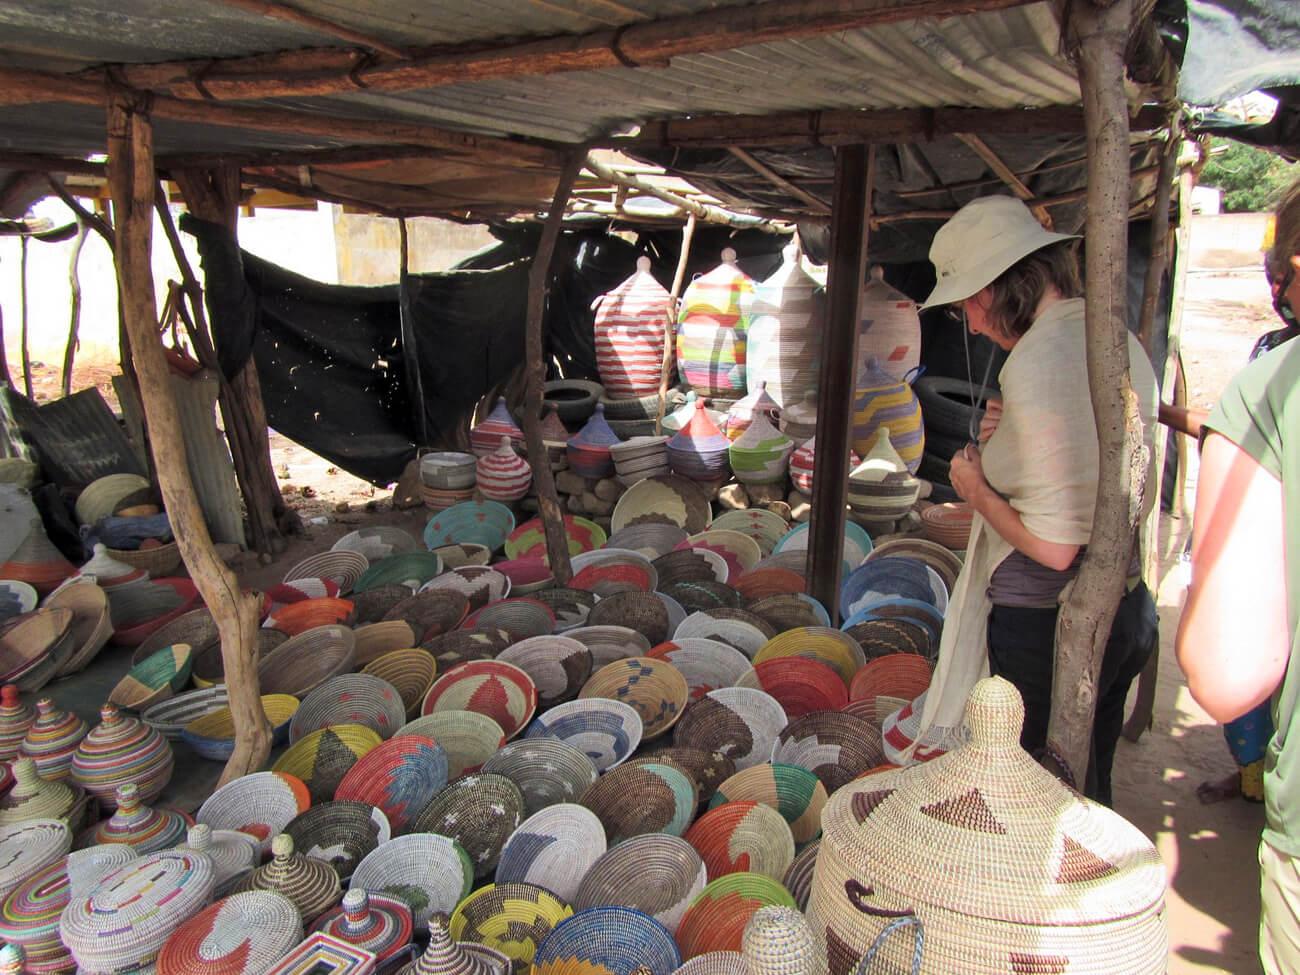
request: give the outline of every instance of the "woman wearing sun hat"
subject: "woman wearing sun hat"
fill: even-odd
[[[975,511],[966,561],[948,607],[937,669],[929,692],[885,723],[890,756],[912,760],[933,757],[959,740],[965,698],[975,681],[991,672],[1014,682],[1024,698],[1027,713],[1021,743],[1031,752],[1045,747],[1055,655],[1054,636],[1061,592],[1077,572],[1091,534],[1098,479],[1098,441],[1086,370],[1084,308],[1073,236],[1046,231],[1021,201],[1003,195],[976,199],[962,208],[937,233],[930,252],[938,282],[923,307],[949,306],[973,335],[984,335],[1009,353],[999,376],[1002,399],[991,404],[977,439],[951,459],[951,485]],[[1155,606],[1141,579],[1135,545],[1126,593],[1119,606],[1101,669],[1087,794],[1109,804],[1111,767],[1128,688],[1156,645]],[[1149,444],[1155,428],[1158,386],[1141,344],[1128,335],[1131,374]]]

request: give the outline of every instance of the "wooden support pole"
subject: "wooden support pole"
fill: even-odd
[[[24,235],[20,239],[20,271],[19,294],[20,330],[20,354],[25,393],[28,399],[33,399],[33,386],[31,370],[29,339],[28,263],[30,238]]]
[[[957,138],[971,149],[1013,192],[1018,198],[1029,204],[1032,211],[1044,228],[1049,230],[1053,229],[1052,217],[1044,205],[1031,203],[1035,194],[1014,171],[987,144],[979,135],[971,133],[958,133]]]
[[[399,306],[400,332],[405,379],[415,422],[415,428],[421,446],[429,446],[429,439],[421,370],[411,302],[409,266],[409,243],[407,222],[404,217],[398,219],[399,239]]]
[[[290,23],[337,38],[386,55],[398,60],[405,60],[408,56],[404,50],[372,36],[326,19],[286,5],[265,0],[218,0],[226,5],[265,17]]]
[[[270,753],[271,732],[261,706],[257,675],[258,596],[241,592],[237,578],[215,552],[189,475],[178,412],[171,393],[169,369],[155,329],[156,312],[151,261],[152,226],[155,191],[152,126],[142,103],[118,93],[109,98],[107,114],[110,186],[117,220],[117,275],[129,338],[141,382],[140,387],[163,498],[184,562],[220,632],[225,676],[235,731],[235,748],[221,779],[222,784],[260,768]]]
[[[731,146],[727,149],[733,156],[774,185],[806,204],[816,213],[830,214],[830,206],[826,201],[793,183],[763,163],[746,150],[737,146]]]
[[[570,152],[564,163],[553,199],[529,271],[525,343],[526,388],[523,422],[528,458],[531,467],[546,538],[546,547],[551,571],[558,587],[567,585],[572,576],[567,536],[554,478],[541,434],[541,413],[546,372],[543,336],[544,314],[551,273],[551,266],[569,197],[586,155],[585,146]]]
[[[834,622],[837,618],[846,503],[857,337],[860,321],[860,300],[864,283],[875,164],[875,146],[856,145],[836,148],[826,300],[826,321],[819,376],[817,424],[818,445],[809,534],[809,593],[823,604]]]
[[[62,394],[65,398],[71,394],[75,352],[79,341],[78,337],[82,300],[82,293],[79,275],[79,258],[90,228],[86,221],[78,217],[77,222],[77,232],[69,258],[70,315],[69,320],[69,329],[62,370]]]
[[[1056,629],[1056,656],[1047,749],[1053,761],[1082,788],[1088,766],[1099,670],[1115,612],[1124,592],[1127,565],[1140,512],[1147,463],[1137,399],[1132,389],[1127,342],[1127,229],[1129,206],[1129,124],[1124,82],[1124,58],[1133,0],[1116,0],[1108,5],[1071,4],[1071,23],[1078,46],[1076,55],[1088,140],[1088,187],[1085,241],[1086,361],[1099,441],[1099,477],[1092,533],[1080,571],[1067,588]]]
[[[1182,141],[1182,137],[1175,114],[1171,114],[1168,137],[1160,158],[1155,198],[1149,222],[1149,260],[1144,283],[1143,297],[1139,315],[1138,336],[1149,357],[1153,355],[1153,328],[1169,256],[1170,207],[1178,157]]]
[[[661,435],[666,408],[667,394],[675,357],[675,336],[679,302],[690,254],[696,223],[695,215],[689,215],[683,229],[681,246],[667,305],[664,333],[664,347],[662,359],[655,429],[656,435]]]

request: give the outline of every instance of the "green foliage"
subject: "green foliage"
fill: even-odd
[[[1300,173],[1300,166],[1286,162],[1283,158],[1258,148],[1227,139],[1213,138],[1212,143],[1213,153],[1201,174],[1199,182],[1203,185],[1219,188],[1223,191],[1223,209],[1228,212],[1255,211],[1267,211],[1273,208],[1290,182]]]

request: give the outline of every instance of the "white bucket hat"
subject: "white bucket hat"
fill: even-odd
[[[1079,235],[1054,233],[1044,229],[1023,202],[1010,196],[996,195],[976,199],[962,207],[937,231],[930,250],[930,259],[938,273],[936,286],[921,307],[922,310],[963,300],[977,293],[1018,261],[1037,250],[1061,241],[1077,239]]]

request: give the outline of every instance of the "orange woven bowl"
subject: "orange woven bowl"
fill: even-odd
[[[316,627],[334,624],[350,625],[353,615],[354,607],[350,600],[333,597],[317,597],[281,605],[268,620],[269,627],[285,633],[292,637]]]
[[[912,701],[928,688],[932,677],[932,667],[924,657],[907,653],[896,653],[876,658],[859,670],[852,680],[849,691],[849,700],[854,701],[871,701],[880,696]]]
[[[754,665],[758,685],[780,703],[789,718],[793,719],[813,711],[837,710],[848,703],[848,694],[844,684],[835,670],[819,660],[797,657],[787,657],[768,660]]]

